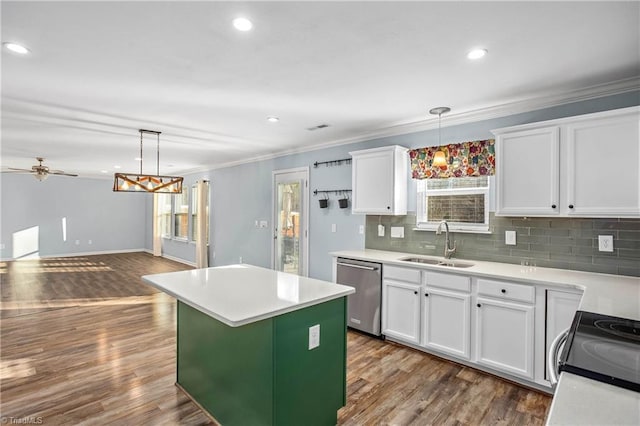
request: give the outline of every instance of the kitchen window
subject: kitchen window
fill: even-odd
[[[422,179],[417,182],[417,229],[436,230],[438,223],[445,219],[448,223],[450,230],[462,232],[489,232],[489,179],[486,175],[479,177],[469,177],[442,179]]]

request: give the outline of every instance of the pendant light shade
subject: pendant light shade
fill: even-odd
[[[438,150],[434,155],[432,165],[440,167],[441,166],[445,166],[447,165],[445,152],[441,150]]]
[[[115,173],[113,189],[114,192],[141,192],[164,193],[181,193],[182,189],[183,177],[171,176],[161,176],[159,173],[159,136],[161,132],[148,130],[140,129],[140,174],[124,173]],[[155,134],[157,138],[157,175],[142,174],[143,134]]]
[[[434,154],[432,162],[432,165],[439,167],[443,166],[447,166],[447,161],[446,154],[442,147],[441,140],[441,115],[450,111],[451,109],[448,107],[437,107],[430,110],[429,113],[434,115],[438,115],[438,125],[438,134],[439,138],[438,141],[439,149]]]

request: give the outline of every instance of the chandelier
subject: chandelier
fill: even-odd
[[[113,189],[114,192],[141,192],[164,193],[181,193],[182,189],[183,177],[169,176],[161,176],[159,173],[159,137],[161,132],[149,130],[139,129],[140,135],[140,174],[124,173],[115,173]],[[156,175],[142,174],[143,167],[142,157],[143,151],[143,134],[149,134],[156,135],[157,141],[157,171]]]

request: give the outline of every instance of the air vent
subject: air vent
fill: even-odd
[[[307,129],[307,130],[312,131],[329,127],[329,124],[321,124],[316,126],[308,128]]]

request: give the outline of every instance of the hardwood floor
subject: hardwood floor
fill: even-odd
[[[175,386],[175,301],[140,281],[140,275],[189,269],[188,266],[144,253],[34,260],[0,263],[1,296],[0,365],[0,412],[5,421],[31,419],[48,425],[67,424],[177,424],[188,425],[213,424],[209,418]],[[543,424],[550,402],[548,396],[453,363],[411,349],[377,340],[357,333],[348,332],[348,403],[339,413],[339,425],[513,424]]]

